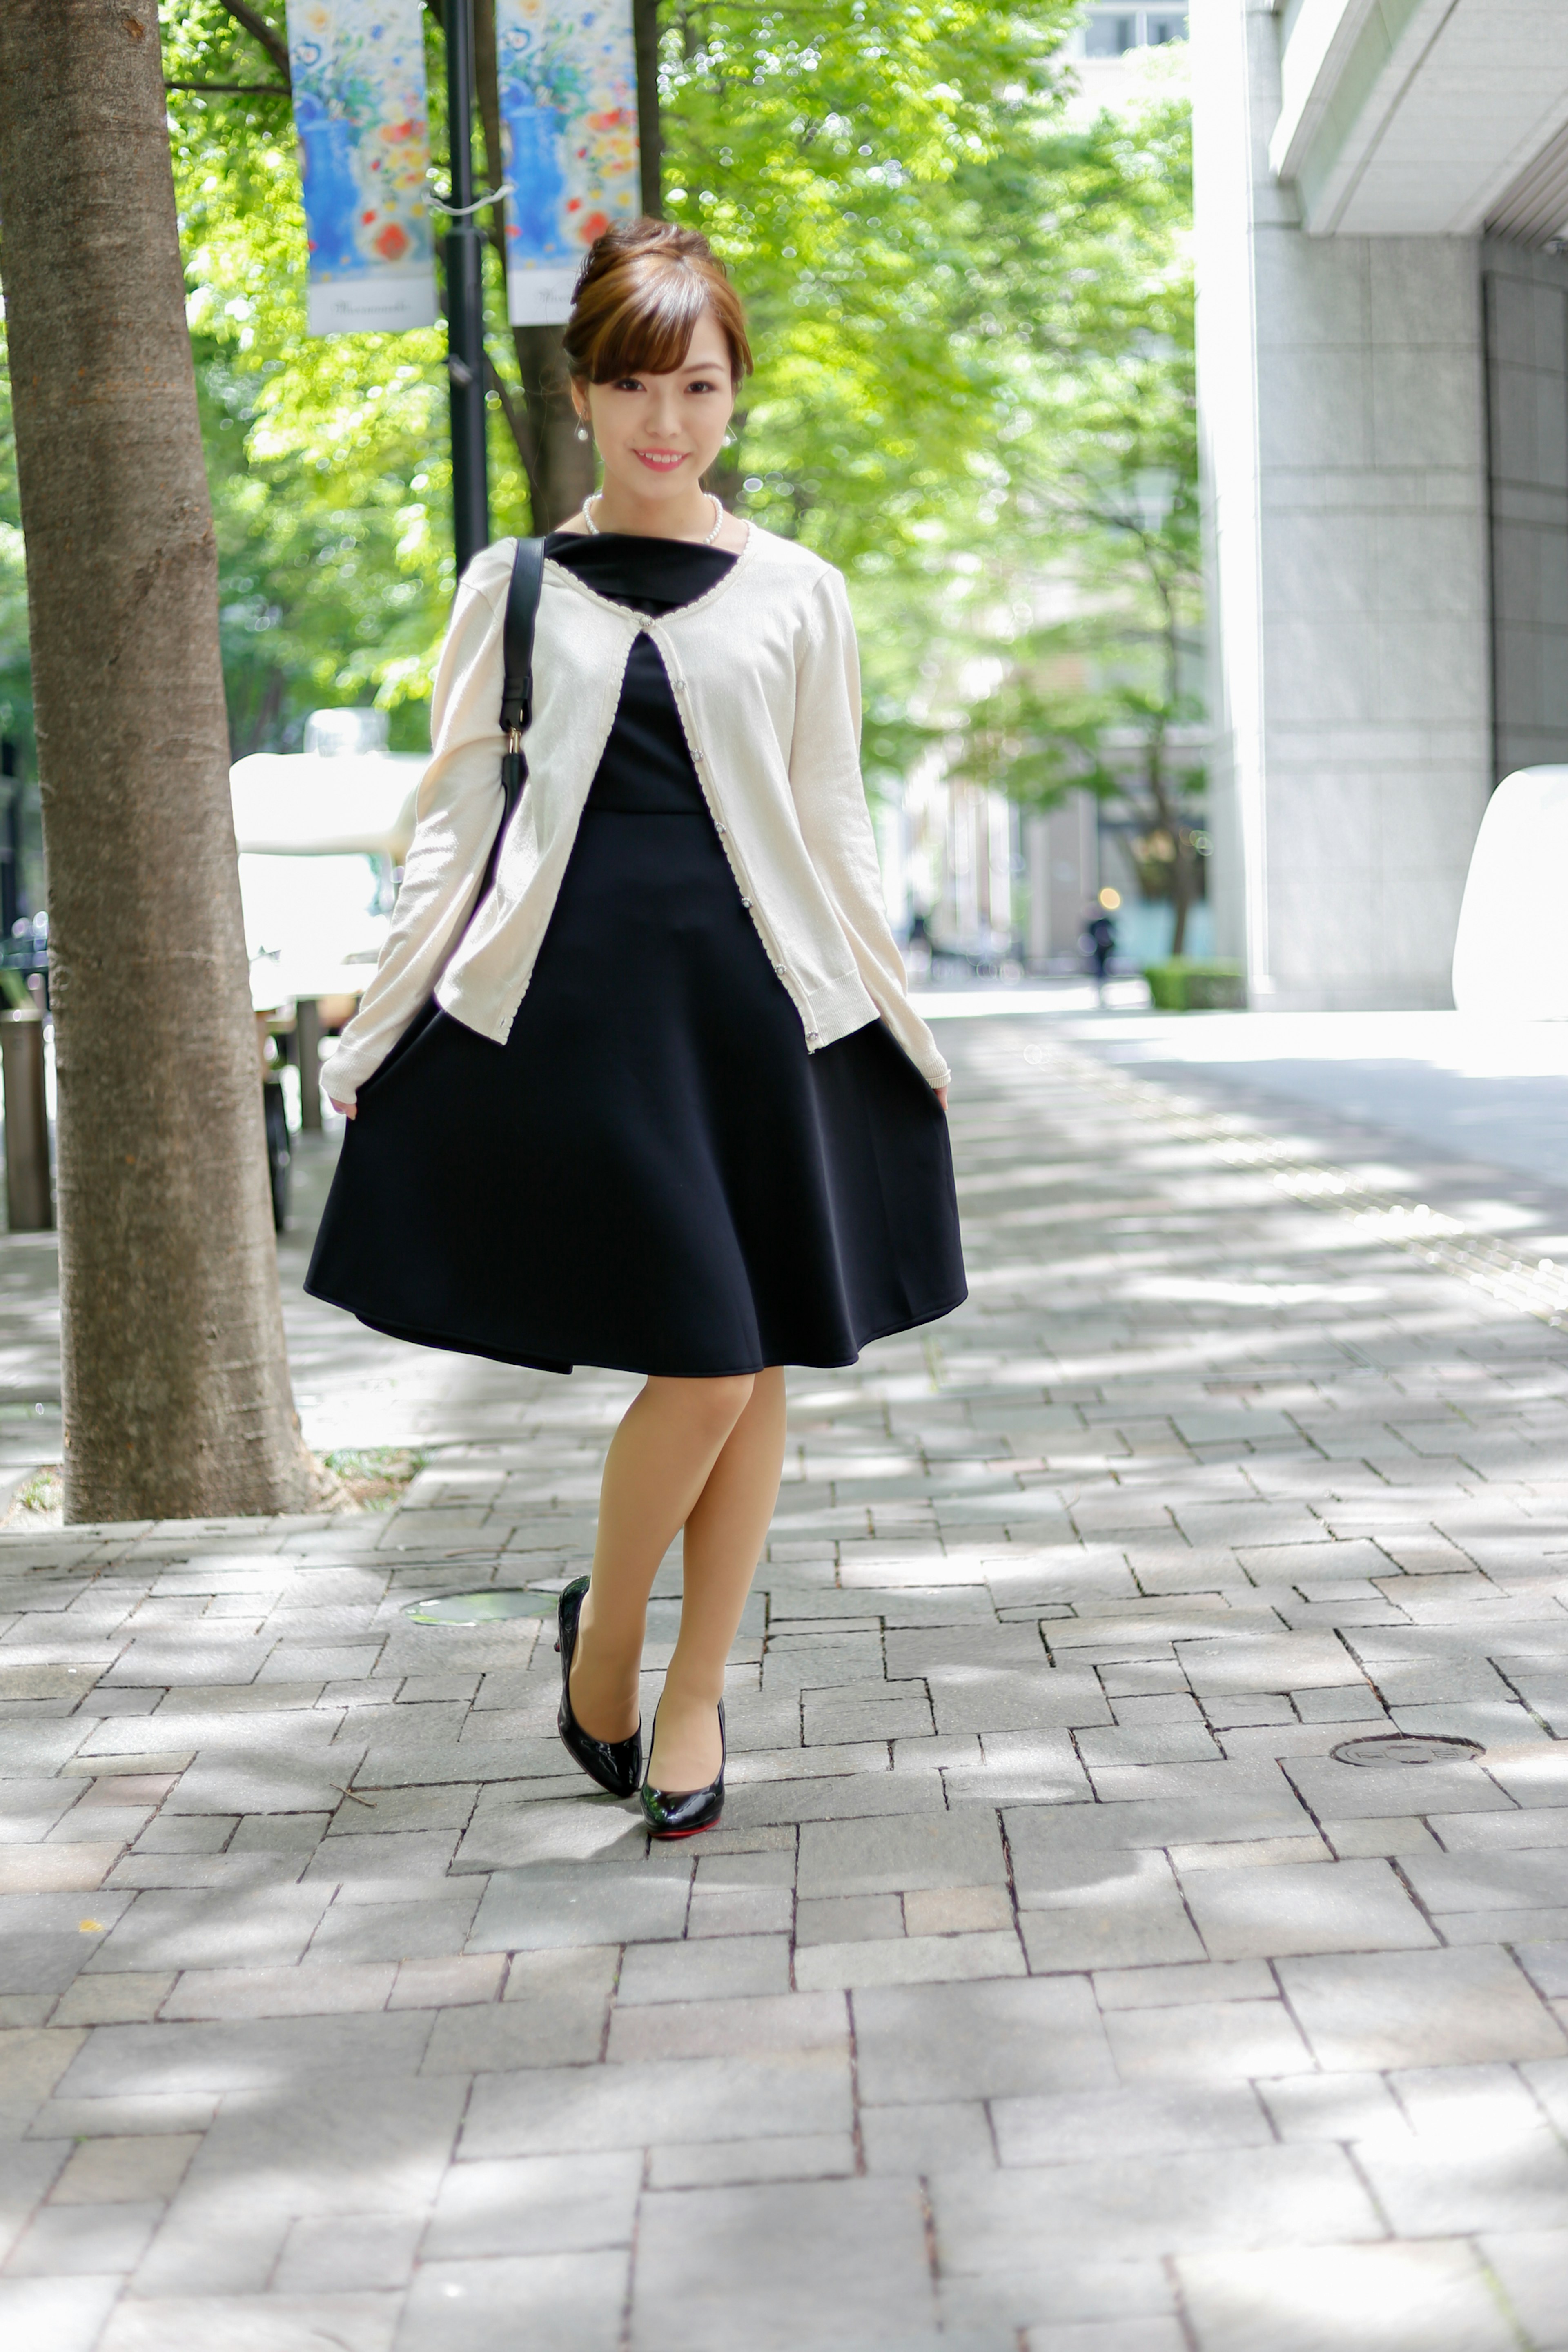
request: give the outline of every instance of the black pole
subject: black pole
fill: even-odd
[[[489,540],[486,446],[486,403],[481,237],[471,207],[474,200],[471,131],[475,84],[472,0],[447,0],[445,17],[447,67],[450,204],[457,213],[446,238],[454,537],[458,576]]]
[[[0,939],[10,940],[19,910],[18,905],[21,782],[17,779],[16,746],[9,739],[0,742],[0,778],[5,780],[5,794],[4,811],[0,817]]]

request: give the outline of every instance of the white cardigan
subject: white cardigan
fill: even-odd
[[[470,921],[503,803],[500,779],[504,613],[515,541],[503,539],[475,558],[461,580],[434,686],[431,761],[419,787],[416,826],[391,926],[374,974],[329,1065],[332,1098],[349,1105],[433,992],[447,1012],[482,1035],[504,1043],[531,979],[618,704],[631,645],[646,630],[661,653],[701,785],[744,906],[816,1051],[880,1017],[933,1088],[950,1076],[930,1031],[908,1002],[903,967],[884,911],[874,840],[858,766],[859,674],[854,630],[841,574],[807,551],[753,525],[733,567],[703,598],[652,620],[597,594],[563,567],[547,560],[536,629],[533,719],[526,738],[528,784],[500,852],[494,889]]]

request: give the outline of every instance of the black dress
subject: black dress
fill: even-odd
[[[816,1052],[745,909],[705,803],[658,650],[646,633],[635,640],[616,718],[530,984],[503,1045],[429,1005],[358,1094],[305,1286],[377,1328],[416,1342],[565,1373],[579,1362],[648,1374],[712,1378],[778,1365],[845,1366],[868,1340],[944,1316],[966,1297],[946,1118],[927,1082],[879,1021]],[[717,550],[626,536],[552,535],[546,552],[605,595],[650,615],[675,609],[712,589],[735,559]]]

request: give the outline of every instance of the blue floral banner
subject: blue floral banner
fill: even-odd
[[[398,331],[431,325],[438,315],[426,182],[430,159],[421,0],[288,0],[289,46],[309,246],[308,327],[311,334]]]
[[[509,316],[517,324],[560,322],[568,317],[573,287],[586,247],[615,220],[634,217],[641,208],[635,56],[629,0],[497,0],[498,63],[507,178],[513,184],[506,213]]]

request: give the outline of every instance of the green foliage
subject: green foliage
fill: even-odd
[[[1078,0],[664,0],[660,71],[667,210],[708,233],[747,298],[758,355],[724,491],[740,510],[810,544],[850,572],[867,667],[867,766],[873,782],[902,773],[923,744],[944,740],[971,773],[1037,800],[1112,774],[1105,739],[1142,698],[1170,715],[1191,703],[1183,651],[1196,620],[1196,516],[1185,109],[1173,94],[1135,123],[1068,124],[1058,47]],[[374,699],[391,710],[395,746],[423,745],[429,677],[452,589],[445,333],[311,338],[304,333],[305,246],[290,113],[285,95],[171,93],[174,172],[221,563],[224,652],[236,751],[291,743],[314,704]],[[173,82],[274,81],[273,63],[217,0],[164,0],[164,72]],[[14,479],[0,413],[0,698],[26,719],[26,662]],[[498,408],[490,445],[493,528],[527,522],[526,484]],[[1155,549],[1126,527],[1134,486],[1156,470],[1179,483]],[[442,37],[427,19],[434,152],[444,155]],[[491,357],[516,382],[500,278],[491,256]]]

